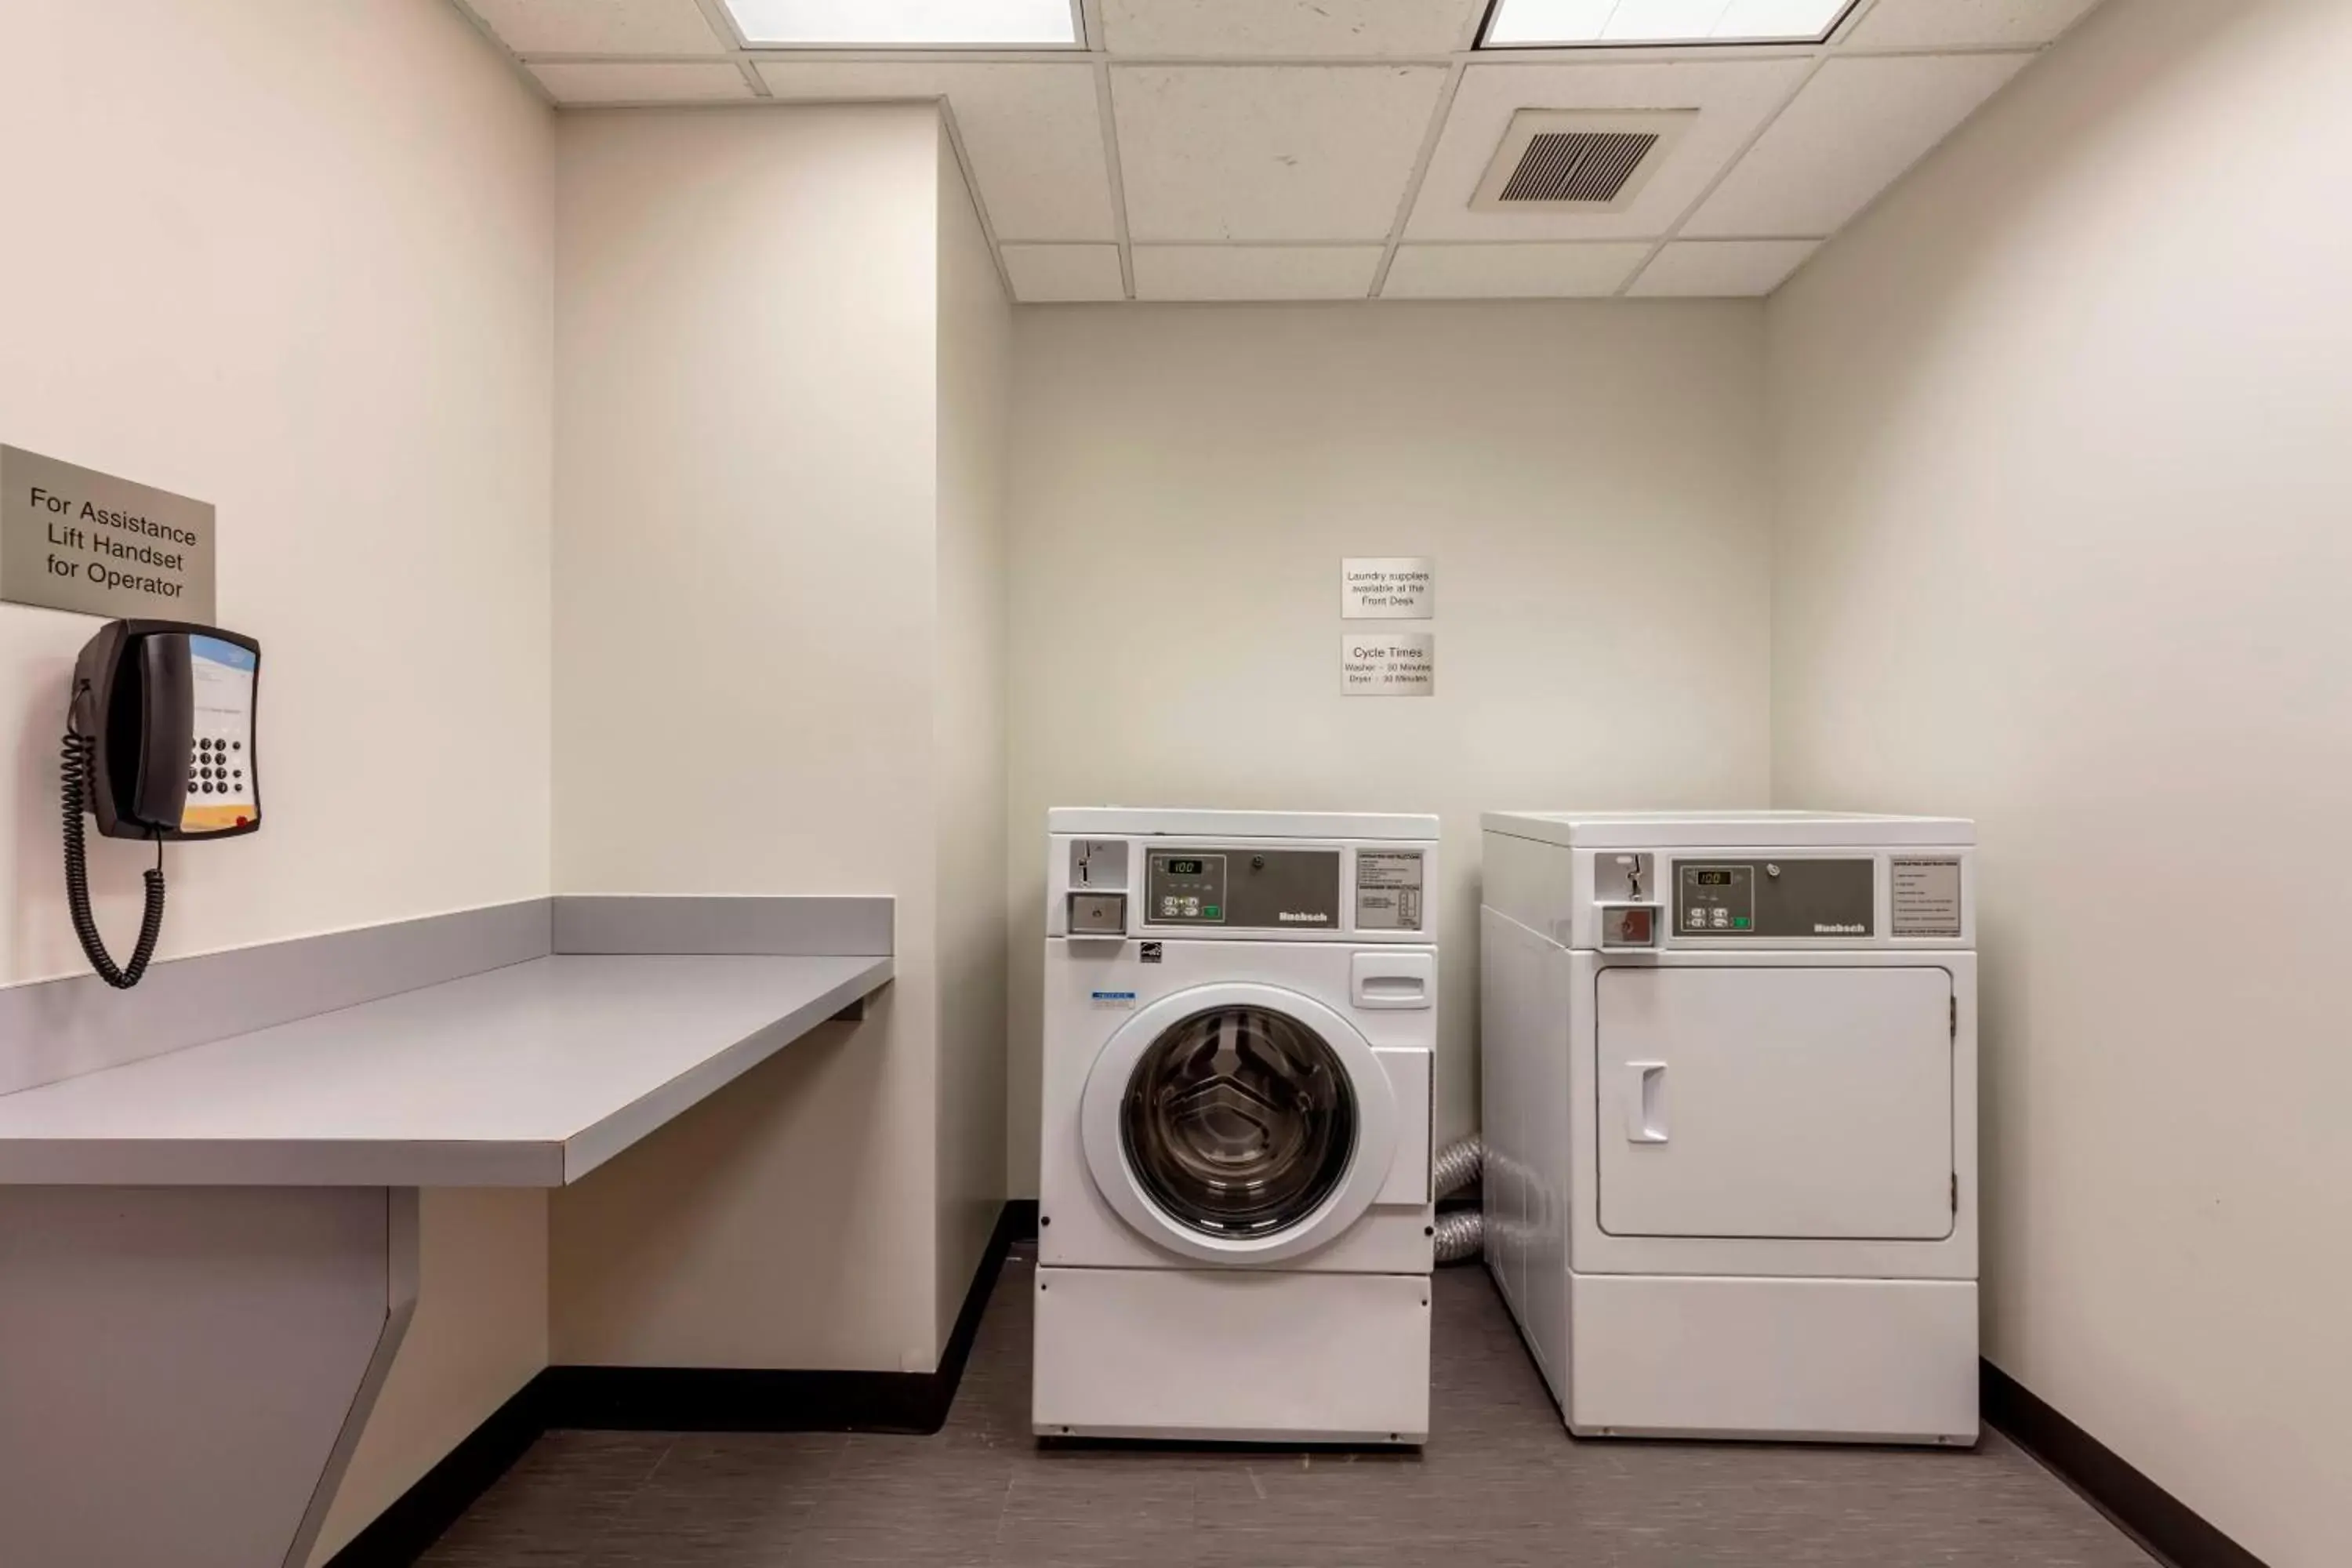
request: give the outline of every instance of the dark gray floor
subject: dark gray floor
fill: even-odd
[[[1031,1258],[1025,1247],[1006,1267],[946,1430],[933,1437],[550,1433],[423,1560],[435,1568],[828,1568],[846,1564],[1308,1568],[1312,1565],[1539,1564],[1573,1568],[1706,1568],[1709,1565],[1848,1565],[1852,1568],[2149,1568],[2150,1560],[2029,1457],[1991,1433],[1978,1452],[1570,1441],[1483,1270],[1448,1268],[1438,1279],[1432,1440],[1422,1455],[1036,1447],[1027,1432]]]

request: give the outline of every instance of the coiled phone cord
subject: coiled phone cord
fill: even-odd
[[[144,873],[145,900],[141,931],[128,964],[118,967],[108,950],[91,910],[83,816],[89,799],[96,740],[69,728],[62,741],[61,785],[65,874],[72,921],[81,946],[97,974],[111,986],[124,990],[137,984],[145,973],[159,938],[164,914],[165,887],[163,868],[163,839],[156,838],[157,865]]]

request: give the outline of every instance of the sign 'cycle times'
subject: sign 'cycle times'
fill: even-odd
[[[0,600],[110,617],[148,617],[209,623],[214,617],[215,518],[210,504],[14,447],[0,445]]]

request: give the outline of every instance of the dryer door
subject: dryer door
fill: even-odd
[[[1600,1226],[1610,1236],[1937,1240],[1952,1235],[1955,1220],[1952,980],[1942,967],[1790,967],[1608,968],[1596,976]]]
[[[1198,986],[1163,998],[1141,1010],[1111,1037],[1090,1070],[1081,1103],[1081,1136],[1090,1175],[1108,1202],[1131,1226],[1162,1247],[1193,1259],[1233,1263],[1271,1263],[1301,1256],[1339,1237],[1372,1205],[1394,1162],[1399,1118],[1394,1091],[1371,1047],[1342,1015],[1306,995],[1263,984],[1235,983]]]

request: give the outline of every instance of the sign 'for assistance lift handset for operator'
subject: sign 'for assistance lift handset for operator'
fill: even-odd
[[[162,842],[221,837],[257,831],[261,822],[255,719],[260,645],[252,639],[217,627],[155,619],[109,622],[82,649],[74,671],[62,764],[65,870],[73,924],[92,968],[111,985],[128,988],[142,977],[160,933],[164,906]],[[95,816],[101,836],[156,841],[157,863],[147,872],[144,913],[136,946],[127,964],[116,965],[91,915],[83,822],[85,812]]]

